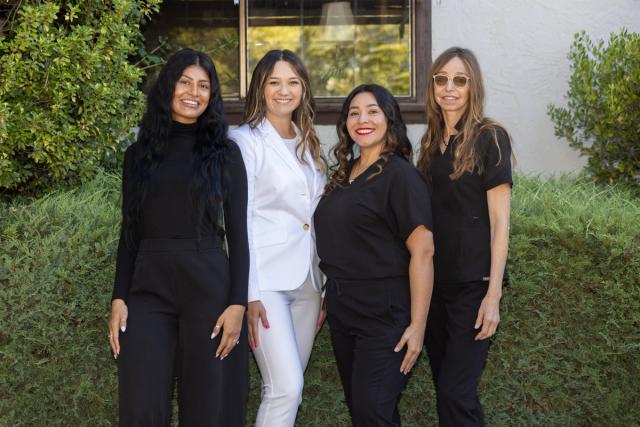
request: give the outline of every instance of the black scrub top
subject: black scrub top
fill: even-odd
[[[459,283],[489,280],[491,259],[490,238],[490,226],[487,199],[487,191],[504,183],[512,184],[511,159],[511,150],[508,135],[503,129],[497,128],[495,133],[499,147],[495,143],[493,130],[483,130],[475,142],[483,167],[481,172],[466,173],[457,180],[453,180],[449,177],[453,172],[453,155],[458,143],[457,139],[452,139],[444,153],[437,149],[429,174],[432,185],[432,203],[434,226],[433,230],[435,247],[434,264],[434,282],[439,283]],[[508,281],[508,273],[505,266],[504,281]]]
[[[386,163],[381,159],[373,164],[350,184],[346,181],[320,200],[314,215],[317,250],[321,261],[319,266],[329,279],[360,280],[381,279],[408,276],[410,255],[405,243],[410,234],[420,225],[432,230],[431,209],[427,181],[407,160],[392,154]],[[384,168],[379,172],[381,164]]]

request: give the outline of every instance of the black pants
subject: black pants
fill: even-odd
[[[473,340],[479,331],[474,328],[479,308],[488,288],[488,282],[473,282],[460,284],[435,284],[425,334],[425,342],[437,395],[437,407],[440,426],[484,426],[484,418],[477,392],[479,378],[484,367],[491,339],[479,341]]]
[[[154,239],[141,241],[136,261],[132,284],[127,302],[129,314],[126,331],[121,337],[121,352],[118,358],[119,376],[119,422],[121,426],[169,426],[174,379],[178,377],[179,422],[181,426],[244,426],[248,384],[248,352],[245,326],[238,346],[222,361],[214,356],[221,334],[213,340],[209,338],[216,321],[228,304],[229,282],[228,260],[218,241],[211,239],[198,240],[186,239]]]
[[[410,296],[408,278],[373,281],[342,281],[328,280],[325,297],[332,344],[346,400],[351,416],[353,425],[357,427],[372,426],[401,426],[398,405],[401,393],[407,382],[407,376],[400,372],[400,366],[406,352],[406,347],[398,353],[394,352],[395,347],[410,322]]]

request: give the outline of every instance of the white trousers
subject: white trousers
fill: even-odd
[[[266,330],[259,321],[259,345],[254,353],[262,378],[262,398],[256,420],[256,427],[294,427],[297,411],[302,399],[304,372],[309,359],[314,340],[321,300],[321,295],[313,287],[309,275],[304,283],[293,291],[261,291],[261,301],[265,308],[270,328]]]

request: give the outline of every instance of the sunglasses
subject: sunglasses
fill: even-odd
[[[468,80],[471,80],[471,78],[463,75],[456,75],[452,77],[444,74],[437,74],[432,76],[434,81],[435,85],[442,87],[448,85],[449,81],[452,80],[455,87],[460,88],[464,88],[467,84]]]

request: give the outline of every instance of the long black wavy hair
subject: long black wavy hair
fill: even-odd
[[[127,188],[122,189],[128,195],[123,201],[123,226],[128,232],[128,242],[132,238],[140,219],[141,209],[148,192],[150,179],[154,172],[162,161],[167,150],[170,129],[172,125],[172,102],[177,81],[188,66],[198,65],[205,70],[210,80],[210,96],[208,106],[197,120],[195,155],[191,193],[197,216],[199,233],[203,219],[208,218],[215,225],[219,223],[221,208],[229,182],[228,173],[225,169],[229,155],[231,141],[227,138],[228,124],[225,118],[219,80],[212,60],[204,53],[189,49],[183,49],[171,56],[161,70],[147,97],[147,109],[142,119],[136,143],[133,152],[131,175],[127,181]]]
[[[378,172],[370,176],[370,178],[380,173],[392,153],[411,162],[413,152],[411,144],[407,134],[407,129],[402,117],[398,103],[390,92],[385,88],[376,84],[362,84],[352,90],[343,103],[342,109],[336,125],[339,141],[331,151],[338,163],[330,168],[330,177],[323,194],[329,194],[345,180],[351,163],[355,158],[354,147],[356,143],[350,136],[347,129],[347,121],[350,107],[354,98],[361,93],[371,93],[387,119],[387,132],[381,154],[383,161]]]

